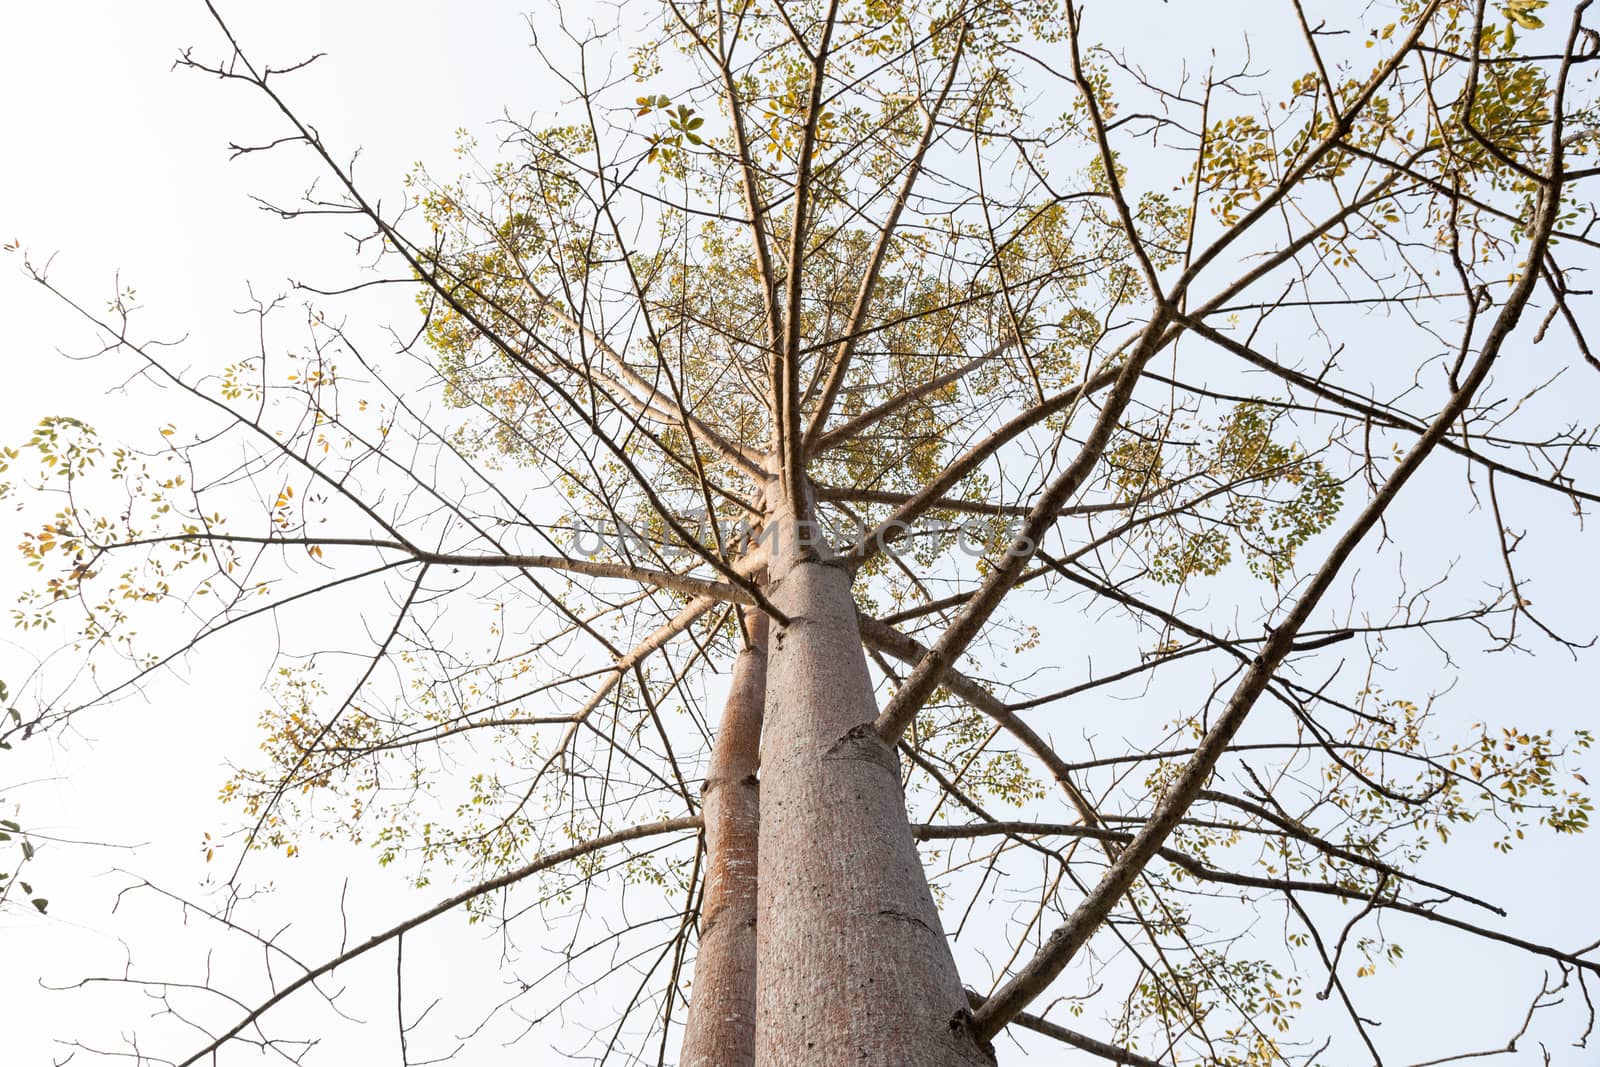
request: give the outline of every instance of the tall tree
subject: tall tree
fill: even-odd
[[[592,1052],[695,1063],[986,1065],[1009,1026],[1121,1063],[1269,1063],[1382,1057],[1382,1040],[1348,980],[1401,953],[1381,918],[1400,915],[1541,958],[1552,970],[1527,1017],[1600,972],[1595,952],[1524,938],[1472,887],[1427,876],[1423,854],[1481,816],[1506,830],[1478,846],[1511,849],[1529,827],[1582,831],[1591,811],[1570,758],[1590,736],[1527,726],[1472,705],[1473,729],[1433,708],[1443,674],[1377,684],[1403,646],[1486,634],[1508,657],[1538,646],[1583,654],[1528,598],[1512,508],[1586,510],[1597,498],[1592,384],[1550,387],[1595,372],[1573,277],[1599,246],[1584,193],[1600,128],[1586,0],[1555,21],[1543,0],[1405,0],[1381,9],[1281,7],[1302,51],[1265,68],[1175,70],[1112,46],[1132,30],[1104,6],[1046,0],[665,2],[624,8],[625,26],[535,38],[569,91],[552,123],[510,123],[495,158],[464,139],[462,176],[410,175],[401,209],[369,192],[292,96],[294,66],[257,58],[212,8],[224,47],[180,60],[271,103],[276,126],[234,152],[305,150],[323,175],[307,201],[269,209],[343,221],[379,271],[338,292],[309,288],[302,347],[284,352],[285,299],[258,304],[260,351],[195,373],[140,335],[126,290],[103,313],[62,291],[35,258],[23,269],[85,316],[175,412],[154,450],[110,446],[73,418],[49,419],[7,456],[38,515],[21,545],[43,583],[16,610],[23,629],[70,627],[78,672],[36,674],[0,741],[35,736],[144,686],[240,626],[315,636],[343,611],[328,653],[280,652],[260,762],[226,783],[250,850],[294,850],[331,824],[426,882],[453,866],[466,887],[435,907],[299,973],[178,1061],[200,1063],[239,1040],[276,1045],[265,1013],[328,973],[463,904],[493,919],[500,890],[535,880],[571,979],[616,1016]],[[1428,536],[1395,502],[1430,493],[1442,512],[1482,504],[1502,570],[1390,588],[1358,568],[1378,550]],[[421,323],[379,343],[328,308],[379,283],[413,287]],[[1089,641],[1125,662],[1045,689],[1036,670],[1074,671]],[[1148,711],[1060,719],[1098,694],[1144,695]],[[1093,1035],[1049,1016],[1067,999],[1102,1016]],[[733,662],[724,708],[713,727],[706,678]],[[1257,914],[1283,917],[1283,941],[1264,947],[1249,928]],[[1343,1016],[1304,1011],[1303,991],[1322,981]],[[621,884],[655,910],[637,921]]]

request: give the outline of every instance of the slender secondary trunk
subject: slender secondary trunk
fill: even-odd
[[[749,644],[738,656],[712,752],[702,807],[707,856],[701,928],[685,1034],[680,1054],[681,1067],[751,1067],[755,1058],[757,867],[759,812],[758,770],[767,666],[767,619],[760,611],[746,611]]]
[[[988,1067],[993,1061],[970,1034],[967,1002],[909,828],[896,754],[872,728],[877,709],[863,651],[848,571],[826,556],[826,546],[802,542],[794,516],[780,511],[769,524],[769,597],[791,622],[774,626],[769,651],[761,777],[756,1062],[763,1067],[821,1067],[850,1064],[877,1067]]]

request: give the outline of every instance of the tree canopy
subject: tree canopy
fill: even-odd
[[[28,643],[56,651],[14,688],[0,742],[21,746],[156,691],[230,633],[258,634],[260,745],[219,788],[238,830],[220,850],[219,937],[254,937],[234,911],[255,869],[330,837],[357,842],[414,888],[448,885],[449,898],[388,931],[285,964],[268,997],[235,997],[221,976],[158,983],[163,1007],[200,1029],[137,1062],[200,1062],[261,1047],[315,1063],[316,1048],[275,1026],[272,1008],[427,921],[463,906],[507,940],[508,1012],[563,1051],[603,1060],[676,1062],[718,858],[709,812],[727,671],[744,649],[767,660],[761,757],[724,765],[761,782],[761,882],[782,876],[811,837],[767,825],[817,790],[786,791],[790,704],[834,701],[834,664],[863,658],[874,696],[858,730],[892,762],[918,857],[969,1001],[950,1026],[983,1057],[1052,1046],[1128,1064],[1386,1062],[1387,1014],[1359,982],[1384,967],[1429,981],[1473,952],[1515,953],[1545,970],[1510,1019],[1509,1052],[1564,998],[1587,1004],[1600,966],[1587,927],[1558,944],[1519,933],[1520,909],[1440,855],[1514,851],[1528,837],[1586,830],[1583,715],[1498,704],[1454,682],[1475,668],[1536,676],[1544,657],[1592,658],[1593,622],[1532,596],[1533,585],[1589,580],[1580,534],[1597,496],[1596,358],[1586,338],[1582,278],[1593,257],[1600,42],[1587,9],[1527,0],[1274,5],[1280,48],[1230,61],[1254,27],[1226,25],[1165,55],[1121,7],[1090,2],[633,1],[606,18],[529,17],[536,56],[563,79],[564,97],[457,143],[455,173],[418,168],[380,195],[294,92],[297,61],[256,55],[213,7],[219,36],[178,62],[272,107],[232,153],[299,152],[317,184],[268,211],[349,232],[360,260],[345,278],[251,299],[259,346],[249,354],[196,353],[143,333],[134,288],[97,302],[66,291],[32,249],[8,257],[97,332],[97,354],[153,413],[151,442],[109,440],[66,411],[5,449],[3,489],[27,520],[18,548],[37,578],[12,612]],[[378,325],[358,317],[364,289],[414,293],[412,316]],[[850,610],[799,595],[810,565],[845,578]],[[1550,1042],[1586,1043],[1593,1008],[1550,1025]],[[1412,932],[1431,923],[1456,946],[1401,958]],[[414,1062],[451,1052],[455,1039],[409,1031]],[[1485,1053],[1439,1032],[1433,1062]]]

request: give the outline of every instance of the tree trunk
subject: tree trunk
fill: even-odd
[[[756,1063],[768,1067],[820,1067],[849,1064],[876,1067],[987,1067],[993,1062],[967,1029],[968,1005],[910,832],[895,752],[872,729],[877,710],[859,633],[849,573],[829,558],[826,545],[802,543],[793,514],[780,511],[769,524],[769,597],[791,622],[774,628],[769,651],[760,817]]]
[[[757,779],[767,664],[767,619],[760,611],[746,612],[750,643],[736,659],[729,693],[714,744],[702,802],[707,854],[701,930],[685,1033],[680,1055],[680,1067],[751,1067],[755,1056],[757,869],[759,790]]]

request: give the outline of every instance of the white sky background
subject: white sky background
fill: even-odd
[[[189,363],[249,342],[245,321],[228,313],[245,303],[247,282],[262,296],[283,291],[285,278],[336,283],[356,277],[349,244],[326,224],[286,223],[253,207],[249,192],[291,201],[316,171],[304,152],[260,155],[229,163],[226,145],[281,133],[248,90],[170,67],[180,47],[191,44],[207,59],[223,50],[200,2],[8,3],[0,11],[0,243],[18,237],[35,257],[59,249],[53,277],[92,306],[111,295],[115,271],[139,292],[145,336],[189,337]],[[0,796],[21,804],[24,825],[60,836],[139,846],[136,850],[55,847],[42,852],[30,879],[52,900],[49,917],[0,913],[0,1065],[48,1064],[68,1054],[57,1038],[172,1032],[146,1023],[128,992],[49,993],[39,988],[121,971],[126,938],[140,972],[195,977],[216,929],[145,903],[108,914],[114,892],[129,882],[108,868],[130,868],[180,893],[197,894],[208,874],[198,843],[239,818],[214,800],[229,758],[250,759],[261,698],[250,685],[267,668],[254,647],[233,642],[195,660],[188,687],[164,686],[153,704],[127,703],[77,722],[77,733],[0,754]],[[547,109],[565,94],[528,48],[522,1],[467,4],[283,1],[225,7],[253,56],[281,66],[317,51],[330,54],[287,86],[291,99],[331,145],[361,149],[368,189],[398,196],[399,177],[419,158],[447,175],[456,127],[479,131],[502,110]],[[1411,965],[1356,985],[1386,1024],[1375,1033],[1394,1062],[1503,1043],[1538,985],[1538,963],[1411,922],[1402,931]],[[0,395],[0,439],[14,440],[46,414],[73,414],[96,424],[108,442],[131,436],[146,442],[166,415],[121,404],[105,363],[73,364],[53,354],[58,346],[81,351],[90,336],[0,257],[0,304],[9,372]],[[1600,837],[1540,839],[1505,858],[1468,842],[1429,861],[1428,873],[1516,907],[1500,927],[1568,947],[1600,935],[1592,903]],[[340,883],[349,875],[349,935],[353,942],[434,901],[443,889],[403,890],[401,870],[379,871],[369,850],[312,842],[298,860],[254,868],[283,887],[253,917],[295,923],[291,944],[304,960],[321,960],[338,941]],[[1592,666],[1547,650],[1537,662],[1471,655],[1481,640],[1462,642],[1460,718],[1572,727],[1595,724]],[[406,942],[408,1019],[446,989],[456,1004],[499,1000],[496,947],[453,915]],[[371,1025],[336,1024],[316,1003],[286,1007],[283,1017],[326,1032],[322,1062],[399,1063],[393,1020],[393,951],[385,948],[332,983],[350,987],[348,1011]],[[1599,584],[1571,520],[1539,544],[1549,558],[1580,562],[1536,590],[1534,600],[1581,638],[1594,632]],[[1490,521],[1440,513],[1427,481],[1409,489],[1395,520],[1430,532],[1439,560],[1407,559],[1430,576],[1446,558],[1493,552]],[[1185,40],[1185,17],[1249,20],[1252,8],[1132,2],[1090,9],[1147,21],[1148,44],[1176,52]],[[494,1040],[477,1042],[462,1063],[535,1063],[549,1036],[503,1052]],[[1546,1019],[1555,1064],[1600,1062],[1600,1054],[1568,1048],[1577,1014]],[[471,1012],[451,1006],[450,1024],[421,1036],[413,1056],[443,1055]],[[410,323],[405,297],[384,294],[354,305],[401,327]],[[1257,56],[1300,55],[1298,42],[1263,22]],[[0,607],[27,577],[9,562],[0,567]],[[0,652],[8,681],[27,659],[21,650]],[[1542,1063],[1534,1045],[1496,1063]],[[1089,726],[1077,708],[1057,739]],[[262,1062],[250,1050],[236,1049],[223,1063]],[[100,1004],[124,1013],[92,1020]],[[1282,916],[1262,913],[1268,935]],[[1527,511],[1557,521],[1559,508]],[[2,552],[16,532],[0,528]],[[1089,1016],[1081,1028],[1105,1035]],[[1059,655],[1063,675],[1077,664]]]

